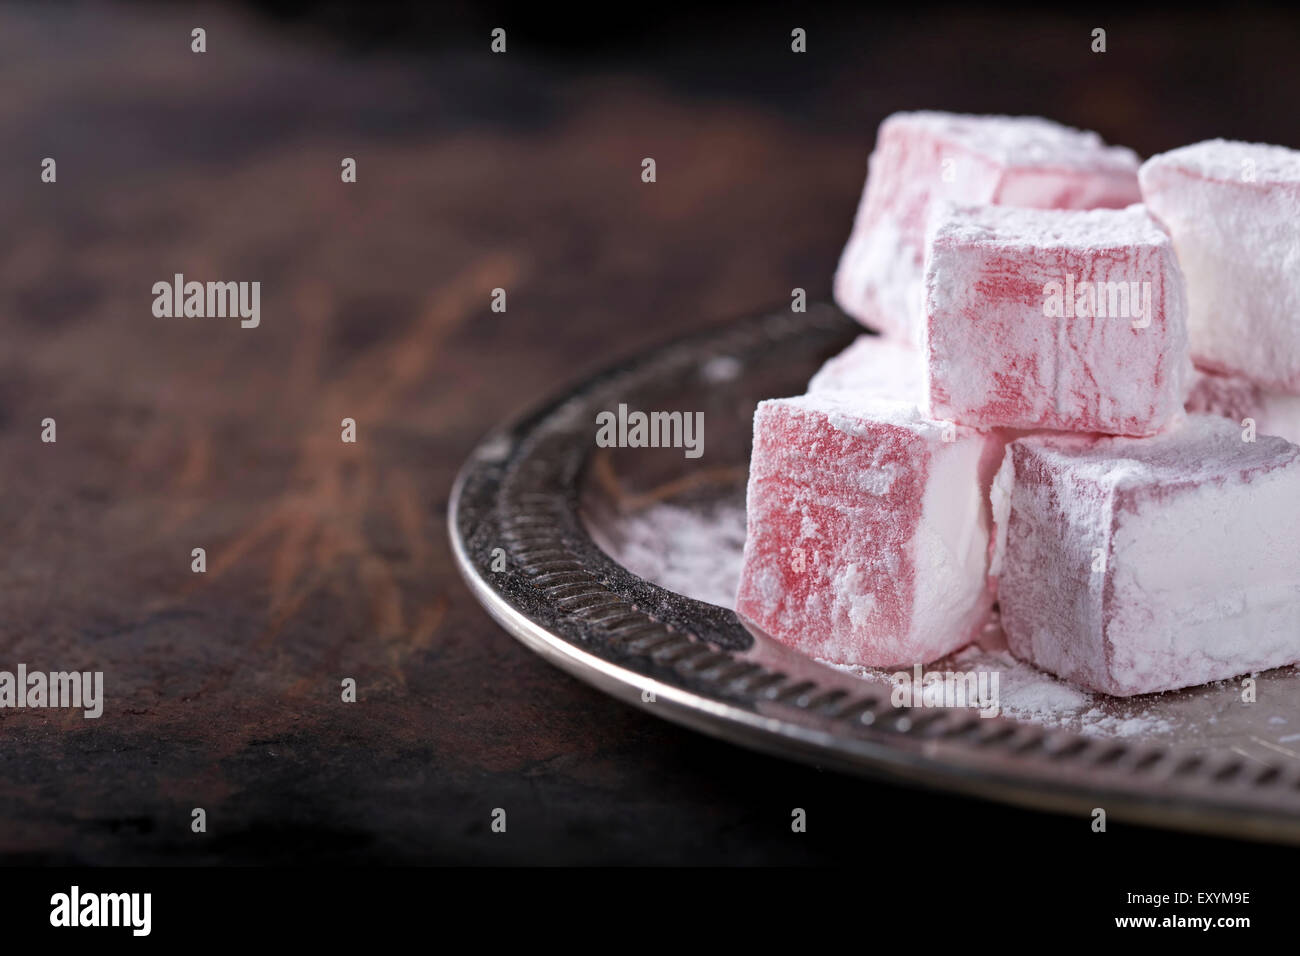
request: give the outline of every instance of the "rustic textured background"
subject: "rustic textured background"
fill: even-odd
[[[444,539],[447,493],[459,463],[486,429],[593,368],[699,325],[785,301],[794,285],[824,296],[856,202],[876,123],[901,107],[1045,113],[1149,153],[1216,134],[1296,145],[1293,108],[1300,90],[1294,20],[1109,17],[1111,53],[1088,52],[1089,21],[937,14],[916,22],[843,13],[665,18],[625,29],[519,11],[506,57],[486,52],[490,14],[468,13],[445,31],[433,13],[302,16],[295,6],[43,5],[0,7],[0,311],[6,335],[0,355],[0,608],[0,668],[104,670],[107,708],[98,722],[60,711],[0,711],[0,854],[6,862],[808,862],[912,852],[921,822],[957,833],[994,832],[1023,854],[1096,852],[1086,824],[854,781],[733,750],[620,705],[549,668],[494,627],[456,578]],[[243,331],[233,319],[154,319],[150,286],[178,271],[190,278],[262,281],[262,327]],[[1134,831],[1110,844],[1141,855],[1187,845],[1177,837]],[[788,53],[790,25],[810,29],[810,54]],[[789,833],[792,806],[809,809],[810,833]],[[338,682],[355,676],[362,700],[342,705]],[[206,27],[209,53],[189,53],[189,29]],[[359,183],[339,183],[341,157],[358,159]],[[508,809],[508,835],[488,833],[492,808]],[[489,312],[489,289],[508,288],[508,313]],[[344,415],[360,423],[356,446],[338,441]],[[58,159],[58,184],[38,181],[42,157]],[[191,807],[207,809],[208,834],[189,832]],[[639,161],[656,157],[659,183],[641,184]],[[208,551],[208,574],[190,573],[190,548]],[[38,440],[45,416],[58,420],[58,444]]]

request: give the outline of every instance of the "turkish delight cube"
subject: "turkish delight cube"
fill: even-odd
[[[996,436],[920,417],[913,403],[857,399],[840,392],[764,401],[756,409],[747,501],[747,532],[736,610],[748,623],[787,645],[822,660],[838,664],[881,666],[927,663],[972,641],[989,612],[993,598],[986,582],[991,525],[987,490],[1005,444]]]
[[[920,351],[904,344],[875,335],[861,335],[847,348],[827,361],[808,383],[808,393],[846,392],[860,398],[877,398],[910,402],[922,406],[925,400],[925,369]]]
[[[976,116],[927,111],[896,113],[881,123],[855,221],[834,278],[834,298],[843,310],[867,326],[893,337],[918,343],[921,336],[921,289],[925,232],[931,204],[939,200],[1046,208],[1124,207],[1140,200],[1136,174],[1140,160],[1127,148],[1106,145],[1097,134],[1074,129],[1037,117]]]
[[[1239,374],[1275,391],[1300,395],[1300,152],[1276,146],[1215,140],[1187,146],[1150,158],[1139,173],[1144,202],[1170,232],[1187,279],[1189,340],[1193,360],[1208,369]]]
[[[1242,426],[1253,425],[1256,434],[1281,437],[1291,442],[1300,444],[1300,396],[1276,392],[1265,388],[1242,376],[1218,373],[1195,368],[1185,408],[1188,412],[1218,415],[1229,419]]]
[[[1055,429],[1133,435],[1151,435],[1181,417],[1191,368],[1187,353],[1184,282],[1170,239],[1139,204],[1123,210],[1060,211],[948,204],[937,211],[927,245],[925,312],[930,414],[972,426]]]
[[[1185,406],[1188,413],[1215,415],[1239,422],[1258,413],[1263,393],[1257,384],[1241,376],[1217,373],[1194,366]]]
[[[1229,420],[1195,414],[1157,437],[1142,439],[1061,434],[1024,437],[1009,443],[991,495],[996,524],[995,572],[1002,623],[1010,650],[1024,660],[1086,688],[1121,696],[1181,688],[1300,661],[1300,547],[1300,448],[1278,437],[1249,437]]]

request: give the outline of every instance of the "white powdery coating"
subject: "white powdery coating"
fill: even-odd
[[[986,580],[990,521],[983,487],[991,443],[1002,444],[998,438],[922,418],[914,403],[863,399],[841,391],[761,402],[755,415],[754,446],[747,497],[748,529],[736,611],[777,640],[822,660],[879,667],[930,661],[971,641],[992,603]]]
[[[1244,443],[1240,428],[1225,419],[1197,415],[1164,434],[1145,440],[1044,435],[1021,439],[1009,444],[1004,468],[1011,469],[1009,502],[998,586],[1003,625],[1013,654],[1090,689],[1123,696],[1185,687],[1300,661],[1300,508],[1300,448],[1272,436]]]
[[[921,352],[906,345],[874,335],[861,335],[847,348],[827,361],[808,383],[808,393],[813,395],[834,392],[845,392],[861,398],[882,398],[912,402],[919,406],[924,405],[925,387],[925,371]]]
[[[1017,253],[1032,250],[1084,251],[1097,253],[1137,246],[1164,248],[1171,246],[1169,238],[1141,203],[1121,209],[1069,210],[1036,209],[989,205],[974,205],[946,202],[937,204],[931,218],[927,241],[945,240],[958,245],[978,245]]]
[[[886,119],[885,124],[907,125],[915,130],[923,130],[938,139],[952,142],[1006,167],[1052,167],[1086,171],[1104,170],[1122,174],[1136,171],[1139,162],[1136,154],[1125,146],[1107,146],[1097,133],[1072,128],[1041,117],[1023,116],[957,114],[937,111],[899,112]]]
[[[1210,369],[1242,375],[1266,387],[1291,394],[1300,394],[1300,152],[1274,146],[1216,140],[1185,147],[1150,158],[1138,173],[1145,203],[1170,231],[1187,280],[1191,353],[1196,362]]]
[[[1090,736],[1108,738],[1155,738],[1167,735],[1180,728],[1174,721],[1140,700],[1104,699],[1075,687],[1016,658],[1003,649],[987,646],[981,641],[927,666],[925,673],[955,672],[966,675],[986,674],[991,688],[992,674],[997,676],[997,705],[1002,716],[1048,728],[1068,730]],[[825,662],[839,670],[877,685],[886,695],[893,690],[893,674],[890,670],[841,665]]]
[[[833,299],[844,311],[867,327],[915,346],[920,342],[920,325],[912,318],[920,312],[922,294],[921,273],[923,242],[884,211],[873,214],[868,205],[873,174],[869,171],[866,190],[859,205],[853,229],[843,251],[833,279]]]
[[[637,513],[615,515],[609,526],[592,526],[593,537],[608,554],[635,574],[685,596],[732,608],[741,567],[746,519],[743,506],[720,503],[704,508],[662,502]],[[1172,731],[1172,721],[1132,702],[1108,701],[1109,713],[1098,707],[1096,697],[1015,658],[1002,648],[997,628],[981,637],[980,645],[971,645],[929,669],[998,673],[999,681],[999,706],[1006,716],[1052,728],[1070,729],[1097,736],[1154,736]],[[833,665],[836,669],[888,688],[892,672],[855,665]],[[1284,744],[1300,738],[1281,737],[1278,742]]]
[[[1238,185],[1267,183],[1300,185],[1300,152],[1278,145],[1226,140],[1218,138],[1184,146],[1151,157],[1145,165],[1153,169],[1176,169],[1198,178],[1216,181],[1228,185]]]
[[[925,303],[929,404],[932,414],[977,427],[1041,428],[1134,435],[1151,435],[1180,418],[1191,368],[1187,353],[1184,283],[1169,237],[1139,204],[1122,210],[1047,210],[944,204],[936,207],[927,244]]]
[[[592,525],[590,530],[596,543],[634,574],[692,598],[728,608],[733,607],[746,528],[744,508],[723,503],[704,510],[668,503],[658,503],[642,511],[616,515],[610,526]]]
[[[1068,716],[1076,716],[1092,705],[1092,695],[1060,681],[1028,664],[1017,661],[1010,653],[973,646],[956,653],[952,659],[953,666],[963,672],[983,672],[999,674],[999,702],[1001,711],[1007,716],[1039,723],[1050,723]]]
[[[1261,401],[1261,390],[1256,384],[1243,377],[1218,373],[1196,367],[1193,372],[1185,406],[1188,413],[1217,415],[1240,423],[1244,418],[1257,416]]]
[[[972,116],[935,112],[894,113],[881,124],[855,221],[834,277],[834,299],[847,314],[891,337],[917,344],[921,338],[922,273],[925,229],[930,204],[940,200],[1047,208],[1122,207],[1139,200],[1136,154],[1122,147],[1106,146],[1095,133],[1076,130],[1036,117]]]
[[[923,415],[916,402],[908,399],[874,395],[860,396],[844,390],[827,390],[788,398],[771,400],[790,406],[820,413],[838,430],[849,436],[870,439],[878,425],[889,425],[913,430],[927,438],[942,437],[945,423],[928,419]]]
[[[1257,435],[1277,436],[1300,445],[1300,396],[1279,393],[1261,387],[1247,378],[1229,374],[1221,374],[1197,368],[1194,373],[1186,407],[1187,412],[1221,416],[1241,426],[1247,418],[1254,420]]]
[[[1212,483],[1250,473],[1292,465],[1300,456],[1300,448],[1274,437],[1243,442],[1241,428],[1215,416],[1190,415],[1180,426],[1141,441],[1130,438],[1059,434],[1027,436],[1017,440],[1016,445],[1031,450],[1035,459],[1066,474],[1073,481],[1084,481],[1111,491],[1125,491],[1153,487],[1177,489],[1189,484]]]

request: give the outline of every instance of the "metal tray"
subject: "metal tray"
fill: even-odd
[[[1300,843],[1300,744],[1284,744],[1300,726],[1300,676],[1293,667],[1257,675],[1257,701],[1245,703],[1237,681],[1125,701],[1101,699],[1097,706],[1121,719],[1135,706],[1159,717],[1153,729],[1122,737],[1102,736],[1006,717],[982,718],[970,709],[904,709],[892,707],[888,688],[805,658],[746,630],[731,610],[677,594],[631,572],[592,540],[616,535],[614,517],[662,500],[703,512],[723,501],[742,502],[754,404],[762,398],[800,393],[819,363],[847,345],[861,330],[831,305],[815,305],[806,314],[783,312],[749,318],[661,347],[586,381],[522,420],[488,435],[467,461],[451,493],[449,524],[454,556],[473,593],[495,619],[522,643],[573,675],[646,711],[729,741],[816,765],[1070,814],[1089,815],[1098,807],[1115,819],[1271,841]],[[688,460],[681,449],[597,448],[596,414],[624,403],[633,408],[705,412],[704,455]]]

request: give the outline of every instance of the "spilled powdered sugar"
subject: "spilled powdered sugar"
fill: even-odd
[[[665,502],[634,513],[618,516],[607,529],[592,529],[598,543],[630,571],[676,593],[732,609],[739,575],[746,527],[745,509],[740,502],[719,502],[703,510]],[[925,671],[950,671],[998,673],[1001,713],[1013,719],[1094,736],[1122,738],[1173,733],[1174,722],[1153,712],[1142,699],[1117,699],[1086,692],[1018,660],[1006,650],[997,626],[989,626],[980,642],[926,667]],[[892,672],[862,667],[836,667],[863,680],[888,686]]]
[[[733,608],[746,530],[746,514],[743,506],[719,504],[708,510],[702,511],[668,503],[660,503],[635,513],[619,515],[608,529],[592,528],[593,538],[603,549],[633,573],[670,590],[698,600],[729,608]]]
[[[925,673],[959,672],[967,674],[998,674],[998,702],[1003,716],[1049,728],[1066,730],[1092,736],[1125,737],[1166,734],[1176,730],[1173,722],[1152,712],[1150,708],[1140,702],[1105,697],[1082,690],[1015,658],[1007,650],[994,646],[973,645],[923,668]],[[891,672],[872,668],[836,666],[838,670],[887,687],[891,686]],[[987,645],[1002,644],[1001,634],[994,625],[987,633]]]

